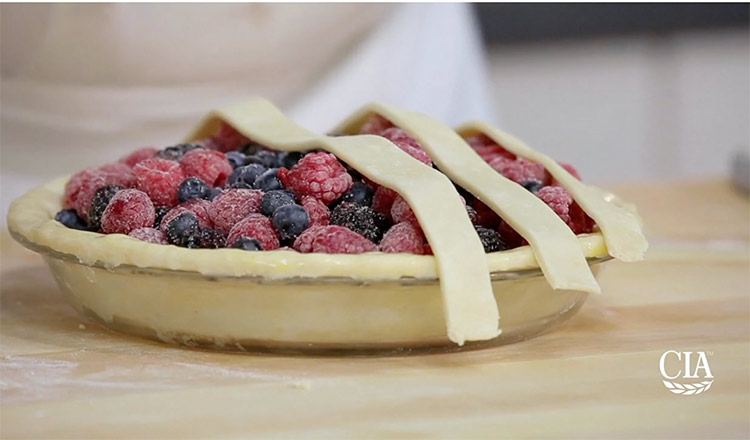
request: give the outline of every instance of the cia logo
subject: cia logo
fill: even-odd
[[[713,376],[710,369],[706,352],[681,352],[670,350],[662,354],[659,364],[660,371],[664,379],[662,383],[673,393],[687,396],[700,394],[710,389],[713,382]]]

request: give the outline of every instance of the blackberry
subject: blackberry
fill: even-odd
[[[200,148],[204,148],[201,145],[188,143],[186,144],[180,144],[164,148],[156,153],[154,157],[171,160],[178,161],[189,151]]]
[[[255,181],[257,177],[267,170],[266,168],[258,164],[249,164],[235,169],[228,179],[227,183],[229,187],[236,188],[252,189]]]
[[[198,234],[200,246],[202,248],[222,248],[225,246],[226,238],[224,234],[217,230],[209,228],[200,228]]]
[[[357,204],[357,205],[370,207],[372,205],[374,190],[371,186],[363,182],[355,182],[349,190],[339,199],[339,203],[348,202]]]
[[[159,228],[164,217],[171,208],[164,206],[156,206],[155,209],[155,217],[154,228]]]
[[[55,217],[55,220],[61,223],[65,226],[72,229],[83,230],[89,230],[88,226],[83,219],[78,216],[75,209],[66,209],[58,212]]]
[[[277,159],[279,166],[286,168],[290,168],[294,166],[302,157],[305,154],[301,152],[282,152],[277,152]]]
[[[480,220],[480,218],[476,210],[472,207],[468,205],[465,206],[466,210],[473,225],[474,224],[478,224]]]
[[[167,224],[166,232],[167,240],[172,244],[179,246],[191,248],[196,248],[200,247],[200,232],[199,221],[194,213],[187,211],[178,215]]]
[[[182,203],[192,199],[207,199],[210,194],[209,186],[201,179],[197,177],[189,177],[181,182],[178,188],[178,199],[180,203]]]
[[[522,183],[522,186],[529,191],[535,194],[545,185],[540,181],[535,179],[531,179]]]
[[[259,164],[266,168],[279,168],[279,163],[276,154],[270,151],[260,151],[255,154],[248,157],[246,162],[249,164]]]
[[[293,204],[280,207],[273,212],[272,223],[279,234],[280,238],[285,241],[291,241],[301,234],[304,230],[308,228],[310,224],[310,218],[306,210],[300,205]]]
[[[120,190],[124,188],[116,185],[108,185],[98,189],[93,197],[89,211],[89,224],[93,230],[99,230],[101,225],[101,218],[112,197]]]
[[[248,251],[263,251],[262,247],[259,241],[253,238],[242,236],[235,240],[231,247]]]
[[[261,213],[269,217],[279,208],[283,206],[295,204],[295,199],[292,192],[281,190],[273,190],[265,193],[261,200]]]
[[[390,227],[390,223],[384,215],[374,210],[370,207],[357,205],[358,204],[347,202],[342,202],[331,212],[330,221],[330,225],[336,225],[343,226],[359,234],[376,243],[381,239],[385,231]]]
[[[486,252],[488,253],[493,252],[504,250],[508,248],[505,242],[497,231],[479,226],[474,226],[477,232]]]
[[[253,185],[255,189],[261,190],[265,192],[275,190],[283,189],[284,187],[282,182],[278,176],[279,168],[272,168],[267,170],[256,178]]]
[[[225,154],[227,161],[229,162],[233,169],[235,169],[241,166],[244,166],[247,158],[244,154],[238,151],[232,151]]]

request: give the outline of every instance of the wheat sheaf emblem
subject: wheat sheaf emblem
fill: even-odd
[[[714,381],[712,380],[708,380],[696,383],[690,384],[681,384],[676,382],[672,382],[665,380],[663,380],[664,385],[673,393],[683,395],[695,395],[700,394],[706,391],[710,388]]]

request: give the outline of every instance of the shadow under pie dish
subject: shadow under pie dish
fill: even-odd
[[[374,251],[356,254],[304,253],[292,249],[249,252],[238,249],[192,249],[171,245],[148,243],[119,233],[107,234],[69,229],[53,219],[63,206],[67,178],[37,188],[13,203],[8,220],[12,235],[24,245],[42,254],[61,288],[78,309],[111,329],[169,342],[232,350],[283,350],[348,351],[462,346],[467,341],[511,342],[532,337],[560,324],[575,313],[589,293],[599,291],[594,277],[599,263],[613,256],[627,261],[641,258],[646,245],[640,233],[640,222],[633,209],[607,193],[569,182],[561,171],[545,165],[557,185],[565,188],[598,226],[590,232],[576,235],[554,211],[529,190],[500,174],[485,162],[459,134],[497,136],[489,127],[476,123],[456,132],[423,115],[376,104],[363,108],[334,130],[335,136],[320,136],[295,125],[265,100],[256,100],[211,113],[187,140],[209,139],[227,125],[246,138],[276,151],[329,151],[369,182],[393,189],[408,202],[434,256]],[[468,198],[470,193],[506,221],[528,245],[491,253],[478,235],[457,188]],[[359,134],[375,115],[415,137],[439,171],[386,137]],[[462,177],[462,167],[472,167],[473,176]]]

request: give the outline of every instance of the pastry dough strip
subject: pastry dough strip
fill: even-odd
[[[188,140],[202,139],[215,134],[222,119],[245,136],[265,146],[284,151],[303,151],[318,148],[331,152],[361,173],[377,183],[393,189],[403,196],[412,208],[420,223],[436,258],[440,280],[448,337],[460,346],[466,341],[492,339],[499,334],[498,324],[499,314],[493,292],[484,250],[459,196],[450,180],[441,173],[414,159],[384,138],[377,136],[360,136],[330,137],[317,135],[301,127],[286,117],[271,103],[263,99],[257,99],[249,102],[228,107],[212,112],[190,136]],[[581,252],[580,245],[576,241],[576,251]]]
[[[444,174],[471,193],[497,213],[528,241],[543,273],[551,286],[555,289],[577,290],[592,293],[600,293],[600,288],[592,273],[575,235],[565,223],[545,203],[521,186],[507,179],[491,167],[451,128],[423,114],[377,103],[370,103],[350,116],[333,131],[348,134],[357,133],[363,122],[374,113],[384,117],[416,138]]]
[[[595,187],[586,185],[574,177],[553,159],[546,155],[530,148],[517,138],[485,123],[480,121],[471,121],[457,130],[464,138],[479,133],[487,135],[499,145],[517,156],[543,165],[552,176],[570,193],[572,197],[590,217],[594,219],[603,234],[609,254],[618,259],[629,262],[642,260],[649,244],[642,232],[641,220],[633,207],[629,207],[620,202],[614,195],[605,192]]]

